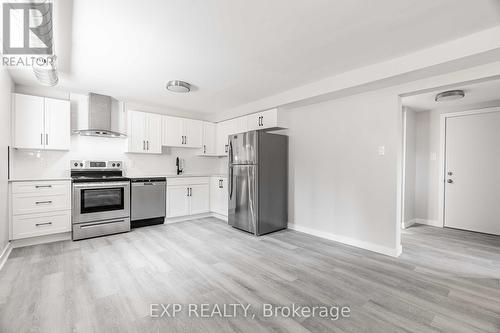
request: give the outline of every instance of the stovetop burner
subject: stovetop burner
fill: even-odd
[[[124,181],[129,181],[130,179],[122,175],[122,161],[71,161],[71,178],[74,183],[81,182],[101,182]]]

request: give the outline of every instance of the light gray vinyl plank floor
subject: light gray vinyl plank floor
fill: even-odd
[[[278,232],[258,238],[230,227],[220,220],[208,218],[186,222],[136,229],[129,233],[74,242],[68,241],[14,249],[0,273],[0,332],[272,332],[500,332],[500,237],[457,230],[416,225],[403,231],[403,254],[397,259],[289,230]],[[189,318],[184,311],[175,318],[153,318],[149,316],[150,303],[219,304],[243,303],[251,305],[255,318]],[[318,317],[302,318],[265,318],[259,310],[263,303],[287,306],[293,304],[351,306],[351,317],[334,321]]]

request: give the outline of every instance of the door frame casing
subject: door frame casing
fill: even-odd
[[[440,141],[439,164],[439,181],[438,204],[439,212],[438,210],[439,223],[444,229],[445,225],[445,192],[446,170],[446,120],[449,118],[480,114],[500,112],[500,107],[486,107],[488,108],[477,109],[473,109],[464,111],[445,113],[440,114]]]

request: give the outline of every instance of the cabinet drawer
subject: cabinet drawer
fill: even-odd
[[[71,211],[63,211],[59,212],[34,214],[13,216],[12,225],[12,233],[13,239],[18,239],[45,235],[71,231]]]
[[[12,194],[22,193],[43,194],[51,195],[60,194],[65,194],[70,195],[71,186],[71,182],[63,180],[64,181],[44,181],[22,182],[12,182]]]
[[[15,215],[38,213],[62,210],[71,210],[70,194],[43,195],[39,195],[28,193],[18,193],[12,195],[12,214]]]
[[[180,177],[176,178],[168,178],[167,181],[167,186],[189,185],[204,184],[209,184],[209,177]]]

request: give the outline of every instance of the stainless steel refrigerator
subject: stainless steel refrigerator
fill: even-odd
[[[260,131],[253,131],[229,136],[229,182],[228,187],[229,199],[228,223],[234,227],[258,235],[265,234],[287,228],[288,210],[288,136],[273,134]]]

